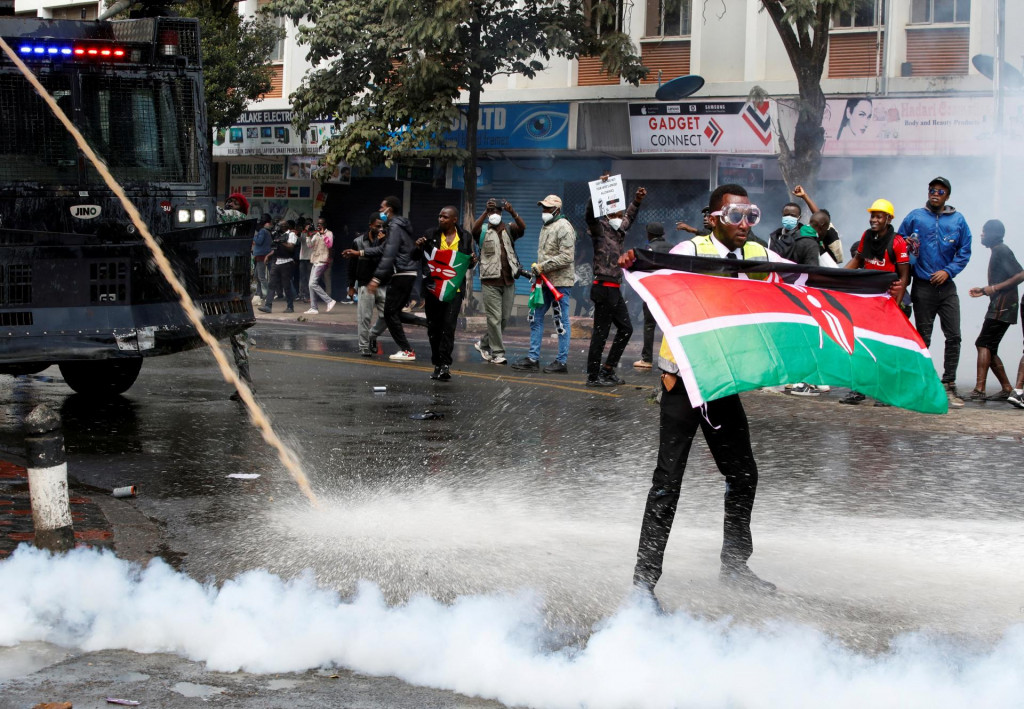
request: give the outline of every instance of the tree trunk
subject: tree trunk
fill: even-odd
[[[794,132],[793,145],[789,146],[785,140],[780,141],[780,167],[784,180],[791,191],[796,185],[802,185],[812,194],[816,191],[817,178],[821,163],[821,153],[824,143],[824,132],[822,124],[826,102],[825,97],[820,87],[820,75],[815,76],[812,67],[801,67],[797,74],[800,96],[797,121]]]
[[[468,156],[464,165],[464,184],[463,223],[466,228],[471,228],[475,220],[475,208],[477,189],[477,178],[476,174],[477,162],[477,136],[480,108],[481,84],[474,78],[469,90],[469,102],[467,112],[466,146],[468,151]]]

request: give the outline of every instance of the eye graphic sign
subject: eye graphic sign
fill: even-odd
[[[628,104],[632,150],[633,154],[719,154],[774,155],[778,153],[777,138],[775,132],[775,102],[698,102]]]
[[[477,146],[483,150],[549,149],[554,150],[566,150],[569,146],[569,136],[570,112],[568,103],[547,103],[543,104],[481,104],[477,128]],[[461,121],[444,137],[448,141],[456,141],[459,147],[466,148],[466,136],[467,120],[465,116],[466,107],[460,106],[462,113]]]

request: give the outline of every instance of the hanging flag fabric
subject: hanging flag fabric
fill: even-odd
[[[470,255],[456,250],[443,250],[435,248],[431,253],[428,262],[431,277],[429,289],[441,302],[451,302],[462,285],[471,260]]]
[[[761,387],[800,382],[819,385],[845,386],[892,405],[928,413],[946,413],[948,404],[946,394],[922,339],[886,292],[895,274],[863,270],[833,269],[784,263],[717,259],[642,251],[626,278],[648,306],[665,336],[693,405]],[[746,274],[749,278],[724,278],[709,274]]]

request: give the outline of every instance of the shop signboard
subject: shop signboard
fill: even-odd
[[[633,154],[703,154],[775,155],[778,151],[775,127],[775,102],[769,101],[760,103],[742,102],[685,101],[681,102],[638,103],[628,104],[630,134]]]
[[[477,146],[479,150],[566,150],[569,146],[569,103],[542,103],[538,104],[481,104],[477,129]],[[445,138],[447,143],[465,148],[468,121],[465,116],[466,106],[459,106],[463,112],[461,120]]]
[[[1019,120],[1024,113],[1024,101],[1008,99],[1004,111],[1004,139],[1000,149],[996,131],[995,103],[992,96],[883,98],[864,96],[852,98],[828,100],[822,124],[825,134],[824,156],[979,156],[994,155],[996,151],[1020,155],[1024,121]]]
[[[314,188],[312,183],[297,184],[289,181],[286,175],[286,164],[283,158],[270,160],[230,163],[229,192],[239,192],[250,201],[250,215],[269,214],[275,219],[295,219],[301,216],[312,216]]]
[[[292,124],[293,114],[292,110],[263,110],[259,111],[244,111],[232,126],[225,128],[215,128],[213,132],[213,157],[224,157],[315,154],[326,152],[326,141],[338,131],[332,120],[315,121],[305,130],[299,131]]]
[[[722,157],[714,158],[716,165],[714,173],[715,180],[711,187],[713,191],[717,186],[725,184],[740,184],[751,194],[760,194],[764,192],[764,177],[765,167],[763,159],[730,157]]]

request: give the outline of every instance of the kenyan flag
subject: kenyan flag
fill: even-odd
[[[462,285],[470,262],[470,255],[456,250],[445,250],[435,249],[431,252],[428,262],[430,273],[429,289],[441,302],[450,302]]]
[[[891,298],[884,295],[861,295],[782,282],[780,276],[789,264],[772,263],[770,281],[727,278],[678,271],[626,272],[626,277],[647,304],[664,334],[694,406],[728,395],[767,386],[800,382],[848,387],[889,404],[927,413],[946,413],[948,401],[925,344]],[[725,268],[763,271],[767,265],[733,260]],[[795,267],[806,284],[808,272],[841,270]],[[719,259],[701,259],[703,264],[717,264]]]

